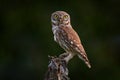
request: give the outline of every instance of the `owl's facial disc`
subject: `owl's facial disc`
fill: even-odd
[[[57,11],[53,13],[51,17],[52,24],[54,25],[58,25],[62,24],[67,25],[70,23],[70,18],[69,14],[65,13],[67,12],[59,11]]]

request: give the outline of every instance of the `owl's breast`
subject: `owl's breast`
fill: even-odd
[[[63,33],[65,32],[60,29],[58,30],[56,30],[56,32],[54,36],[54,40],[66,51],[69,51],[70,47],[69,49],[67,38],[67,34]]]

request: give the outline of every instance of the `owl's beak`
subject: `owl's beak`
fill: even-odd
[[[59,19],[59,22],[60,24],[64,22],[63,21],[62,19]]]

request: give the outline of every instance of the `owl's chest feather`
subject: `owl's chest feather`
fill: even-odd
[[[54,36],[54,40],[59,43],[59,40],[61,43],[61,36],[60,35],[64,34],[62,33],[61,32],[61,31],[58,26],[54,26],[52,29]]]
[[[68,44],[67,35],[64,31],[65,30],[63,30],[59,28],[53,28],[52,31],[53,29],[54,39],[63,49],[68,50],[69,49],[67,45]]]

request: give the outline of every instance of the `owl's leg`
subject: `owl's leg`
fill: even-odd
[[[58,56],[62,59],[63,59],[69,55],[69,53],[63,53]]]
[[[75,56],[73,54],[69,53],[69,55],[63,59],[68,63],[69,61],[70,60]]]
[[[68,64],[69,60],[71,60],[74,56],[75,55],[67,52],[62,54],[59,56],[62,60],[63,58]]]

